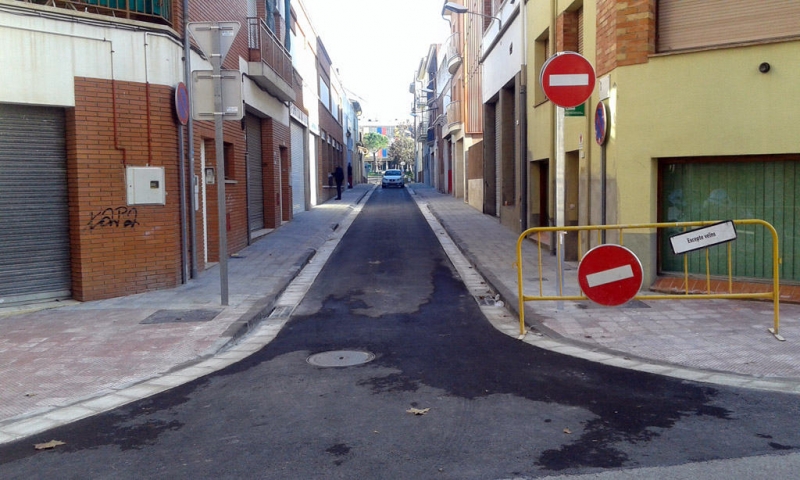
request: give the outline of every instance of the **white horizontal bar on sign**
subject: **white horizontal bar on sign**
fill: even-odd
[[[603,285],[623,280],[634,277],[633,271],[630,264],[625,265],[587,275],[586,278],[588,286],[593,288],[594,287]]]
[[[549,77],[549,86],[588,86],[589,82],[589,74],[551,74]]]

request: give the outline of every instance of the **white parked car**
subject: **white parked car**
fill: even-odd
[[[404,179],[402,171],[394,169],[384,171],[382,178],[382,188],[393,187],[404,188]]]

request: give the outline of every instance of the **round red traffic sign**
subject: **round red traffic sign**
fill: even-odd
[[[588,298],[601,305],[610,306],[622,305],[633,298],[641,288],[643,279],[643,272],[641,263],[634,253],[628,249],[619,245],[608,244],[595,247],[588,251],[580,261],[578,269],[578,278],[581,289]]]
[[[540,82],[546,96],[556,105],[566,108],[575,107],[584,103],[591,95],[595,88],[596,78],[594,69],[586,58],[576,52],[560,52],[549,58],[542,67],[540,74]]]
[[[190,114],[190,104],[187,86],[183,82],[179,82],[175,90],[175,104],[177,117],[181,125],[187,125]]]

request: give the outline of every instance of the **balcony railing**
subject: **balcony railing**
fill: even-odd
[[[172,0],[22,0],[28,2],[42,5],[116,17],[172,25]]]
[[[445,59],[447,70],[450,75],[454,75],[462,65],[463,61],[461,50],[461,37],[459,32],[455,32],[445,41],[445,52],[446,56]]]
[[[424,120],[418,124],[417,129],[417,141],[422,142],[426,142],[428,139],[429,120]]]
[[[273,69],[280,78],[284,80],[287,84],[292,85],[292,66],[291,57],[289,53],[279,41],[272,31],[268,29],[266,24],[262,19],[251,17],[248,20],[248,43],[250,50],[250,61],[262,61]]]
[[[446,126],[449,127],[459,124],[463,122],[462,115],[461,106],[459,101],[452,101],[445,107],[446,117]]]

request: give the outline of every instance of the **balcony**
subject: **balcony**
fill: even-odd
[[[455,32],[446,40],[445,45],[446,50],[445,51],[446,56],[445,59],[447,70],[450,75],[455,75],[463,63],[463,58],[461,54],[461,41],[459,32]]]
[[[260,87],[283,102],[292,102],[296,101],[296,95],[292,87],[292,66],[291,57],[287,51],[272,32],[267,28],[266,24],[262,19],[252,17],[248,19],[248,43],[249,51],[248,76]]]
[[[419,142],[426,142],[428,139],[429,120],[423,120],[417,127],[417,133],[416,140]]]
[[[452,101],[445,107],[446,121],[443,128],[443,134],[446,135],[461,129],[463,121],[461,106],[459,101]]]
[[[119,18],[156,23],[172,26],[172,0],[22,0],[28,3],[32,3],[46,6],[73,10],[83,12],[110,16]]]

